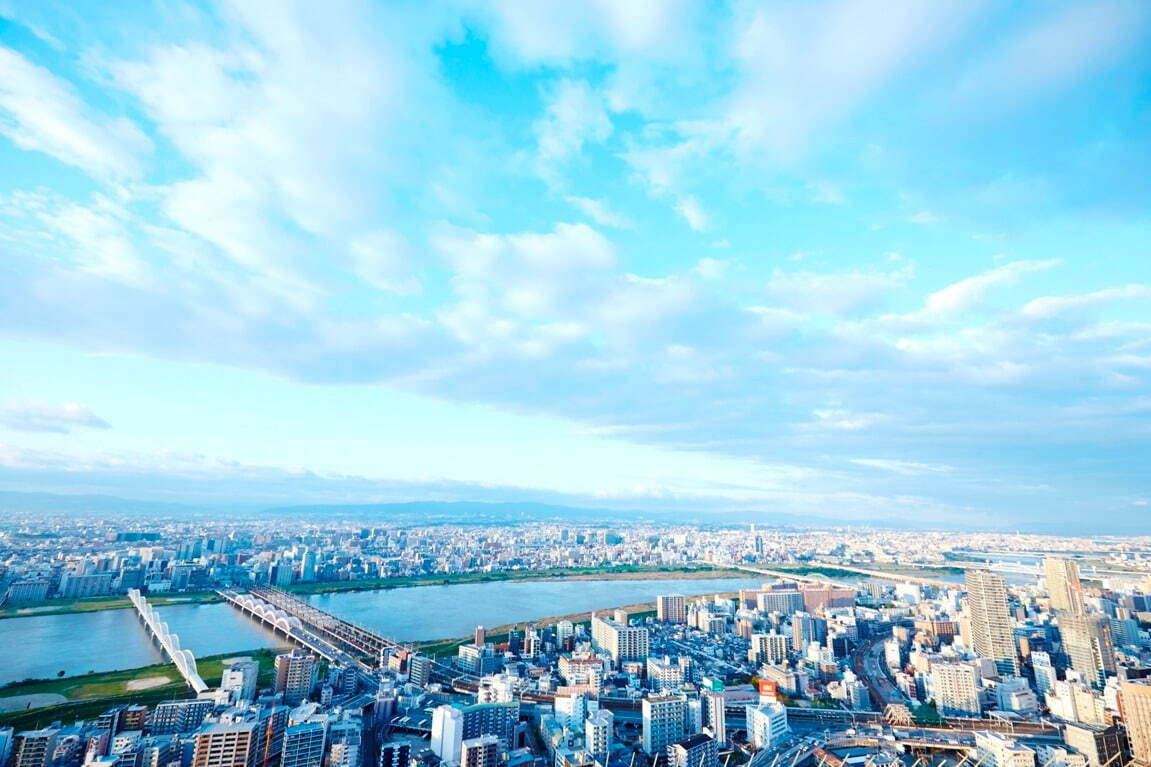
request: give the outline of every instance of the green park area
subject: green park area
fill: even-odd
[[[191,697],[192,693],[173,664],[157,664],[134,669],[102,672],[52,679],[18,681],[0,687],[0,726],[12,726],[18,729],[41,726],[57,720],[67,721],[97,716],[110,706],[124,702],[151,705],[164,701]],[[211,686],[218,686],[225,667],[238,657],[249,657],[260,662],[260,685],[270,684],[276,650],[262,649],[206,657],[196,661],[201,677]]]
[[[97,597],[66,599],[51,599],[43,601],[14,604],[0,609],[0,619],[99,611],[131,608],[131,603],[126,596],[102,596]],[[169,594],[149,594],[147,598],[150,604],[157,607],[168,605],[187,604],[203,604],[223,601],[221,597],[213,591],[200,591]]]

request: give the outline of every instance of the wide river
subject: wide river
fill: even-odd
[[[309,600],[318,607],[399,641],[422,640],[468,635],[477,625],[495,626],[552,616],[651,601],[659,594],[702,595],[757,587],[764,578],[715,579],[518,581],[414,587],[389,590],[349,592],[313,596]],[[0,665],[0,684],[23,679],[55,677],[61,670],[68,676],[89,672],[134,668],[164,661],[160,652],[148,639],[133,609],[118,609],[99,612],[20,617],[0,620],[0,644],[6,661]],[[170,605],[157,608],[162,618],[197,657],[282,645],[283,641],[224,603],[199,605]]]

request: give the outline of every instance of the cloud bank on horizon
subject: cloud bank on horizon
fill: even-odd
[[[377,2],[167,1],[116,8],[0,0],[0,349],[0,488],[277,502],[528,498],[579,503],[955,520],[1141,520],[1151,500],[1151,4],[1136,0],[1011,5],[963,0],[830,2]]]

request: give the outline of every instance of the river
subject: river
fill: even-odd
[[[654,600],[658,594],[677,593],[693,596],[758,587],[764,578],[727,578],[721,579],[504,581],[327,594],[309,597],[315,606],[401,642],[467,635],[478,625],[495,626],[556,615],[601,609]],[[4,648],[5,663],[0,665],[0,684],[30,678],[55,677],[60,670],[68,676],[90,672],[133,668],[163,662],[160,652],[149,640],[132,609],[0,619],[0,647]],[[198,657],[283,645],[283,641],[224,603],[197,605],[165,605],[157,610],[187,648]]]

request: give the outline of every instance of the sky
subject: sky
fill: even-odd
[[[1151,8],[1144,0],[1002,3],[973,0],[816,0],[772,2],[443,0],[439,2],[260,0],[52,3],[0,0],[0,490],[100,494],[191,503],[325,503],[430,500],[537,501],[627,509],[752,510],[844,519],[993,524],[1145,523],[1151,516]]]

